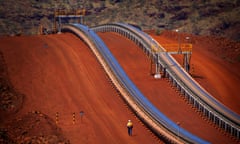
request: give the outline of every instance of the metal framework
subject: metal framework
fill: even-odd
[[[196,143],[207,144],[210,143],[192,134],[181,128],[170,120],[148,101],[144,96],[138,89],[131,81],[121,67],[117,61],[113,56],[102,40],[92,30],[85,26],[78,24],[72,24],[64,27],[63,31],[71,31],[83,39],[89,46],[94,53],[112,81],[119,91],[128,104],[133,110],[136,115],[158,136],[164,139],[165,143]],[[134,34],[128,31],[121,33],[129,35],[134,36]],[[140,39],[136,38],[136,39],[132,37],[135,42],[136,42]],[[79,36],[83,31],[84,35]],[[125,29],[120,29],[119,33],[120,32]]]
[[[178,88],[178,89],[190,103],[200,111],[210,120],[215,124],[226,131],[239,140],[240,136],[239,120],[239,116],[225,107],[220,103],[218,102],[198,84],[185,72],[178,66],[171,67],[172,64],[177,64],[171,57],[167,51],[160,45],[155,41],[147,36],[143,33],[139,32],[133,28],[131,28],[122,24],[108,24],[92,28],[96,32],[110,32],[108,31],[116,32],[128,38],[136,43],[144,52],[148,57],[152,58],[154,63],[155,63],[157,68],[156,73],[159,73],[160,70],[162,70],[166,78],[168,78],[172,84]],[[185,53],[182,49],[181,53],[185,55],[185,63],[188,63],[190,61],[191,51],[189,53]],[[183,73],[184,79],[182,79],[176,72],[178,71]],[[145,38],[138,35],[145,35]],[[167,60],[170,64],[166,64]],[[156,46],[159,45],[160,47]]]
[[[183,54],[183,66],[186,71],[189,72],[190,68],[190,63],[192,51],[192,44],[188,43],[183,43],[179,44],[162,44],[160,45],[166,49],[167,53],[174,54]]]
[[[68,18],[73,19],[77,19],[78,23],[84,24],[83,23],[83,17],[85,16],[86,12],[86,10],[84,9],[79,9],[75,10],[55,10],[54,15],[54,31],[56,32],[58,28],[58,33],[61,33],[62,23],[62,19]]]

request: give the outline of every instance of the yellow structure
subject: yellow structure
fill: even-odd
[[[69,10],[63,10],[57,9],[59,10],[55,10],[54,13],[54,30],[56,33],[58,28],[58,32],[61,32],[61,25],[62,23],[61,19],[66,18],[76,18],[78,19],[78,23],[83,23],[83,17],[85,16],[86,12],[86,10],[85,9]]]
[[[161,44],[164,49],[165,47],[166,52],[179,52],[180,49],[182,53],[183,52],[192,52],[192,44],[186,43],[182,43],[182,45],[181,43],[179,48],[179,45],[180,44]]]

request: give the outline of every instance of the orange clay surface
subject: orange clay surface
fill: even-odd
[[[122,100],[93,54],[85,44],[72,34],[61,34],[59,35],[20,37],[6,37],[0,39],[1,47],[8,69],[9,76],[12,83],[17,90],[25,95],[25,100],[22,108],[14,117],[18,117],[32,110],[39,110],[54,119],[56,112],[59,112],[59,127],[62,128],[64,134],[73,144],[85,143],[161,143],[139,121],[127,107]],[[111,33],[99,33],[116,58],[129,76],[147,98],[162,112],[175,122],[180,122],[180,126],[186,129],[196,135],[212,143],[238,143],[233,139],[203,118],[184,100],[181,97],[166,79],[155,80],[150,74],[150,61],[138,47],[131,41],[117,34]],[[193,53],[191,63],[191,72],[197,81],[211,93],[217,99],[236,112],[240,114],[239,105],[240,99],[238,95],[239,84],[239,64],[231,64],[217,57],[196,40],[193,46]],[[126,123],[129,118],[134,121],[133,137],[127,136]],[[172,41],[171,35],[164,35],[155,38],[159,41],[165,42]],[[76,113],[76,122],[73,124],[72,112]],[[84,110],[84,114],[81,121],[79,112]],[[181,61],[178,55],[177,59]],[[5,121],[12,119],[13,118],[9,118]]]
[[[114,33],[98,33],[105,42],[115,56],[126,72],[131,79],[148,99],[162,112],[172,120],[177,123],[178,121],[180,124],[180,126],[186,129],[192,133],[204,139],[213,143],[234,143],[234,141],[225,135],[211,124],[203,118],[185,101],[183,99],[176,90],[176,89],[172,87],[168,80],[164,78],[159,80],[154,79],[153,76],[150,76],[150,59],[146,57],[142,50],[136,46],[133,42]],[[208,58],[212,55],[198,53],[197,51],[198,47],[197,46],[192,61],[194,61],[194,66],[201,68],[200,74],[196,69],[194,74],[203,77],[201,80],[210,90],[219,87],[224,87],[217,90],[220,94],[223,89],[225,99],[236,99],[234,100],[230,100],[231,102],[224,100],[225,104],[232,107],[231,108],[239,113],[239,103],[238,103],[240,99],[237,94],[237,91],[239,87],[239,77],[224,77],[221,82],[219,82],[217,86],[212,86],[205,77],[209,77],[219,81],[219,77],[215,78],[214,70],[223,69],[215,62]],[[231,95],[230,96],[231,92],[224,91],[227,83],[236,87],[231,88],[235,91],[235,95]],[[177,43],[164,37],[154,37],[160,42],[170,42]],[[205,69],[201,67],[202,63],[208,63],[213,66],[208,69]],[[228,75],[228,71],[222,71],[223,73],[219,72],[219,76],[224,75]],[[203,60],[195,59],[195,57],[207,57]],[[216,62],[223,62],[225,62],[220,60]],[[238,78],[238,81],[234,79],[234,78]]]
[[[135,144],[144,143],[159,143],[159,140],[150,132],[141,123],[126,106],[120,96],[114,88],[108,78],[103,69],[91,51],[82,41],[72,34],[62,34],[58,35],[1,38],[1,48],[8,68],[10,79],[15,88],[26,96],[23,107],[15,117],[18,117],[30,111],[35,110],[40,111],[54,119],[57,111],[59,114],[59,126],[68,140],[73,144],[88,143],[94,144],[99,143],[131,143]],[[134,122],[133,137],[128,137],[126,125],[129,118]],[[72,113],[76,112],[75,124],[73,124],[73,118]],[[81,110],[84,114],[81,121],[80,112]]]
[[[196,81],[198,81],[202,87],[203,87],[214,97],[230,109],[239,114],[240,114],[240,96],[239,92],[240,86],[240,64],[239,59],[237,62],[233,60],[240,56],[240,43],[234,43],[228,40],[224,39],[219,39],[212,37],[200,37],[184,34],[183,33],[181,40],[185,42],[183,37],[190,37],[189,43],[190,41],[193,47],[192,49],[192,53],[190,65],[191,65],[190,73]],[[176,33],[166,32],[160,36],[152,35],[154,39],[155,39],[160,43],[164,44],[165,43],[178,43],[177,37]],[[181,65],[183,62],[183,55],[173,55],[179,62]]]

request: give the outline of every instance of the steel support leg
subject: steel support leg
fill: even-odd
[[[189,53],[185,54],[184,53],[184,58],[183,63],[184,61],[183,66],[184,64],[184,68],[188,73],[190,69],[190,62],[191,54]]]

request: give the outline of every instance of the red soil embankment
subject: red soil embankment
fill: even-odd
[[[57,35],[22,37],[5,37],[0,39],[1,44],[0,49],[3,53],[8,69],[10,79],[13,85],[17,90],[25,95],[25,100],[22,108],[17,114],[5,119],[5,123],[15,118],[21,117],[30,111],[39,111],[47,115],[54,120],[57,112],[59,113],[58,122],[58,126],[62,129],[65,136],[72,144],[87,143],[149,143],[160,143],[127,108],[117,92],[112,85],[103,69],[100,65],[95,57],[88,47],[78,38],[71,34],[61,34]],[[133,137],[127,135],[126,123],[129,118],[134,122]],[[80,111],[84,112],[81,122]],[[42,132],[36,130],[36,134]],[[75,118],[72,117],[75,112]],[[75,119],[75,125],[73,123]]]
[[[190,69],[190,73],[196,81],[198,81],[202,87],[204,87],[210,94],[227,107],[240,115],[240,102],[239,104],[240,98],[239,94],[240,86],[240,61],[237,59],[240,55],[240,42],[235,42],[222,38],[210,37],[212,36],[205,37],[195,36],[186,34],[182,34],[181,37],[182,41],[186,43],[184,40],[185,37],[190,37],[189,43],[190,41],[193,46],[192,54],[190,64],[191,68]],[[178,37],[176,33],[167,31],[162,34],[163,35],[157,36],[153,34],[151,35],[160,43],[173,43],[178,44]],[[181,65],[183,62],[183,57],[180,55],[173,55],[179,62]]]
[[[131,41],[115,33],[107,32],[109,33],[98,33],[99,35],[104,41],[116,58],[127,74],[145,96],[163,113],[174,122],[180,122],[180,126],[192,133],[212,143],[237,143],[227,135],[225,135],[210,123],[204,119],[187,103],[171,85],[166,78],[157,80],[153,78],[150,73],[150,59],[144,54],[142,50],[138,47]],[[208,80],[204,79],[206,81]]]

